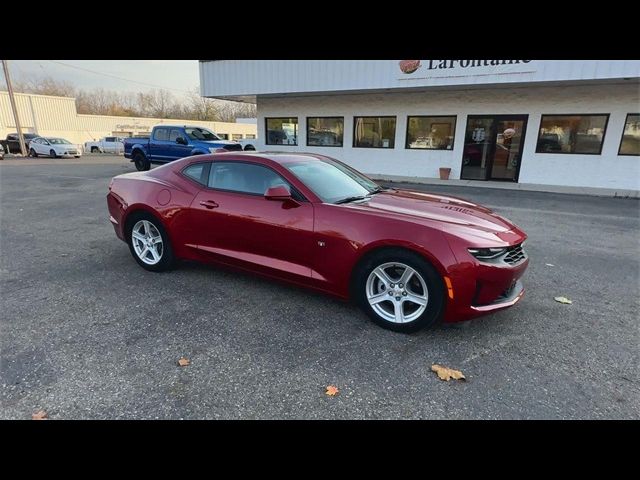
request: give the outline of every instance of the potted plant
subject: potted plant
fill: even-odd
[[[445,167],[440,167],[439,170],[440,179],[443,180],[448,180],[451,172],[451,168]]]

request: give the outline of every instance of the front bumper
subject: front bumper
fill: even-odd
[[[459,264],[450,272],[453,298],[449,298],[444,317],[444,322],[455,322],[464,321],[513,306],[521,300],[525,291],[521,280],[530,260],[527,258],[516,265],[510,266],[505,265],[501,266],[485,264],[480,262],[467,262]]]
[[[515,284],[505,294],[489,304],[476,306],[472,305],[471,309],[481,314],[488,313],[510,307],[516,304],[524,295],[524,286],[520,280],[516,280]]]

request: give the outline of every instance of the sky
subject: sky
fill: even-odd
[[[36,77],[49,76],[57,80],[67,81],[81,89],[91,89],[97,87],[124,92],[138,92],[156,88],[165,88],[177,96],[199,86],[199,69],[197,60],[10,60],[9,65],[11,78],[15,81]],[[5,89],[4,74],[0,68],[0,89]]]

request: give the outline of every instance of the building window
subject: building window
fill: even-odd
[[[246,134],[245,137],[247,139],[255,139],[256,137],[256,135],[254,134]]]
[[[232,134],[232,140],[237,141],[242,139],[243,138],[242,134]]]
[[[343,147],[344,117],[307,117],[307,146],[322,146]]]
[[[362,148],[394,148],[395,144],[396,116],[391,117],[354,117],[354,132],[353,147]]]
[[[229,134],[223,133],[216,133],[216,134],[220,139],[227,140],[229,139]]]
[[[625,124],[621,141],[618,154],[621,155],[640,155],[640,114],[628,114],[626,118]]]
[[[580,115],[542,115],[536,151],[538,153],[590,154],[600,154],[609,116],[608,114]]]
[[[297,145],[298,125],[298,117],[289,117],[287,118],[266,118],[266,145]]]
[[[407,120],[407,131],[405,148],[410,149],[453,150],[456,121],[456,116],[409,116]]]

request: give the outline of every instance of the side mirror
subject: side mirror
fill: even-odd
[[[176,143],[179,144],[183,145],[187,145],[187,142],[185,138],[181,136],[176,138]]]
[[[264,195],[267,200],[287,200],[292,198],[291,193],[288,187],[284,185],[279,185],[272,187],[268,188]]]

